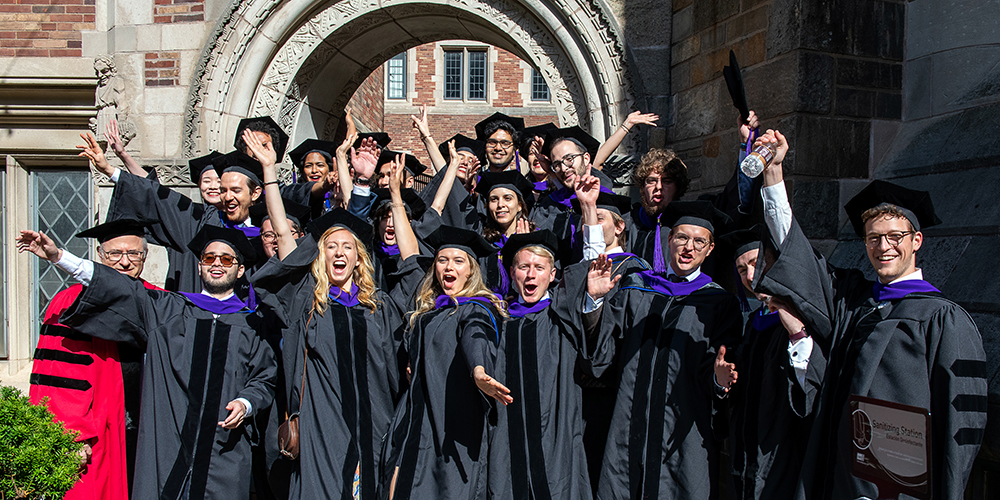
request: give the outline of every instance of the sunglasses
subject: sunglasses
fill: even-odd
[[[236,257],[228,254],[224,254],[206,253],[201,256],[200,263],[207,266],[213,265],[218,260],[222,267],[229,268],[237,263]]]

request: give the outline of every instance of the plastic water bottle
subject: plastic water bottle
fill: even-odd
[[[740,167],[743,173],[749,177],[754,178],[760,175],[773,160],[775,152],[769,145],[763,144],[754,149],[741,163]]]

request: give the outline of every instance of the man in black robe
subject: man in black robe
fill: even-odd
[[[714,247],[714,228],[729,219],[705,201],[671,203],[662,219],[671,230],[662,232],[668,252],[654,260],[654,270],[637,272],[623,278],[618,292],[607,303],[585,296],[586,323],[593,324],[595,314],[601,314],[599,335],[584,335],[584,371],[598,378],[611,368],[619,377],[619,387],[605,451],[597,496],[603,499],[647,498],[711,499],[718,496],[718,447],[712,428],[716,390],[713,383],[715,354],[720,345],[732,345],[739,339],[741,318],[736,298],[719,287],[699,268]]]
[[[188,246],[200,256],[200,272],[204,287],[201,293],[174,293],[146,289],[141,282],[128,279],[109,267],[83,260],[57,248],[52,241],[40,233],[29,232],[28,250],[55,263],[85,285],[77,301],[61,316],[61,323],[81,333],[113,341],[128,342],[145,350],[139,442],[133,498],[218,498],[245,499],[249,493],[251,466],[251,442],[260,438],[252,416],[272,403],[276,367],[273,352],[258,333],[261,323],[259,316],[234,295],[234,284],[254,255],[247,238],[237,230],[206,226]]]
[[[986,427],[986,360],[980,333],[968,313],[923,279],[915,257],[923,242],[921,228],[939,223],[927,192],[914,191],[883,181],[874,181],[844,207],[856,232],[863,239],[876,281],[866,279],[861,270],[833,268],[812,247],[792,215],[785,192],[781,164],[789,145],[779,131],[768,131],[758,143],[772,142],[777,153],[765,173],[763,194],[766,223],[780,250],[780,256],[755,285],[756,290],[776,296],[787,296],[815,331],[803,340],[808,365],[794,409],[801,414],[810,410],[816,397],[815,417],[796,497],[809,499],[879,497],[877,485],[852,475],[853,455],[849,396],[863,396],[924,409],[932,415],[928,444],[933,453],[929,469],[931,498],[961,498]]]
[[[475,125],[476,139],[485,144],[486,171],[493,172],[500,172],[508,170],[515,170],[526,175],[528,166],[524,159],[519,156],[517,151],[521,136],[520,132],[525,128],[523,118],[512,117],[496,112]]]

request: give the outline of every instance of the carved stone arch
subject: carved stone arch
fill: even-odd
[[[415,45],[448,39],[474,39],[509,50],[538,68],[551,88],[561,125],[579,124],[600,138],[609,135],[637,100],[623,43],[615,21],[598,0],[349,0],[322,2],[304,0],[234,0],[208,41],[193,79],[185,128],[185,151],[191,155],[210,149],[228,150],[239,118],[269,114],[297,141],[309,137],[331,137],[346,101],[369,74],[390,57]]]

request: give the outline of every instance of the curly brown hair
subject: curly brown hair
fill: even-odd
[[[881,205],[871,208],[862,213],[861,219],[863,224],[867,224],[868,221],[878,218],[883,217],[894,219],[898,218],[906,221],[910,228],[910,231],[916,231],[916,229],[905,213],[896,206],[889,204],[881,204]]]
[[[644,155],[639,166],[634,173],[633,180],[635,186],[640,189],[644,186],[646,177],[653,173],[658,173],[665,180],[673,181],[676,188],[673,200],[679,200],[686,192],[690,183],[687,166],[676,154],[672,149],[652,148]]]

